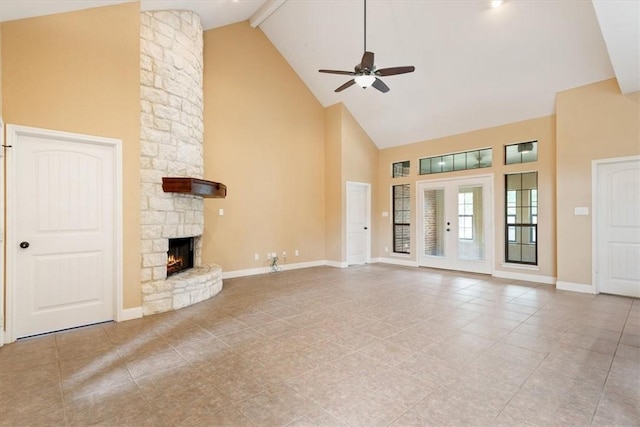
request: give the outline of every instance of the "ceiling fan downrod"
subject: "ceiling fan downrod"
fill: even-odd
[[[367,22],[367,17],[366,10],[367,0],[364,0],[364,50],[362,51],[366,52],[367,51],[366,46],[366,38],[367,34],[366,30]]]

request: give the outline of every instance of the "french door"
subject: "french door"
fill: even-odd
[[[492,208],[493,204],[492,183],[492,176],[481,176],[468,178],[422,182],[418,184],[418,255],[417,259],[420,266],[490,274],[492,272],[493,248]]]

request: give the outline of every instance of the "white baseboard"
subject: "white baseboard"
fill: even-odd
[[[222,279],[227,279],[271,273],[272,271],[270,266],[264,266],[266,267],[261,267],[249,269],[237,270],[225,272],[223,271],[222,275]],[[322,266],[327,265],[325,260],[320,261],[316,261],[288,264],[279,264],[283,271]]]
[[[136,307],[125,309],[121,309],[117,314],[116,321],[119,322],[136,319],[143,317],[143,311],[141,305],[140,307]]]
[[[413,267],[417,267],[419,266],[417,262],[409,259],[396,258],[380,257],[381,258],[376,258],[377,260],[376,262],[384,263],[403,266]]]
[[[341,262],[337,261],[326,260],[324,265],[336,268],[347,268],[348,266],[349,265],[345,262]]]
[[[576,292],[592,294],[596,293],[591,285],[570,282],[560,281],[556,281],[556,287],[558,290],[562,290]]]
[[[556,284],[556,277],[538,275],[516,272],[499,270],[495,270],[492,274],[493,277],[508,279],[523,281],[538,283],[549,284]]]

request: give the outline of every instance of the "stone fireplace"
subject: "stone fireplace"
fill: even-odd
[[[215,264],[203,265],[201,260],[202,236],[204,229],[204,205],[202,196],[163,191],[163,177],[188,177],[202,179],[204,174],[203,145],[203,32],[199,16],[192,11],[165,11],[143,12],[141,16],[140,66],[141,70],[141,226],[143,315],[178,309],[199,302],[216,294],[222,289],[221,268]],[[191,239],[192,268],[168,276],[169,239]]]

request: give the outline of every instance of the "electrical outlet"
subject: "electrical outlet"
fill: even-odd
[[[271,253],[267,253],[267,257],[266,255],[267,259],[271,259]]]
[[[258,259],[260,258],[258,253],[255,253],[254,256],[254,260],[256,261],[260,260]]]
[[[287,254],[286,251],[283,251],[282,255],[284,259],[285,257],[286,259]]]
[[[299,256],[299,251],[296,249],[294,253],[296,255],[294,256]]]
[[[277,256],[276,252],[272,252],[271,256],[272,258],[276,258]]]
[[[385,245],[384,252],[386,253],[390,252],[389,251],[388,247],[386,246]]]

